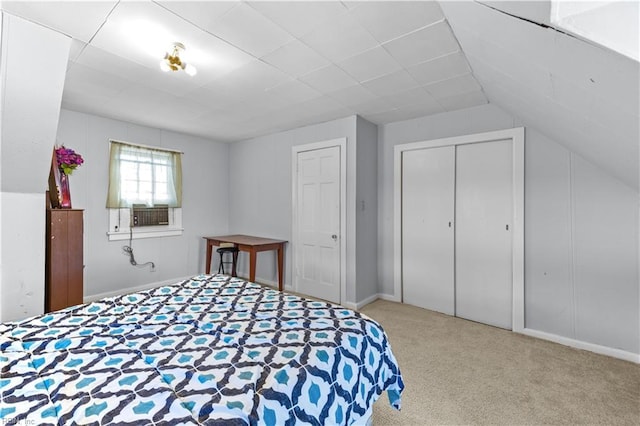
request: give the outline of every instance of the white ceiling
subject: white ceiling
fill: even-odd
[[[142,1],[38,2],[2,1],[4,10],[67,34],[73,38],[63,98],[64,108],[197,135],[217,141],[234,141],[355,114],[377,124],[407,119],[484,104],[487,100],[437,2],[348,2],[330,1],[306,2],[184,1]],[[183,58],[199,70],[194,78],[181,73],[162,73],[158,63],[174,41],[183,42],[187,48]]]
[[[640,63],[625,56],[538,23],[548,25],[550,5],[548,1],[512,2],[484,1],[480,2],[442,2],[442,8],[464,51],[476,78],[490,102],[499,106],[552,139],[564,145],[633,187],[638,189],[640,173]]]
[[[378,125],[484,104],[490,101],[557,142],[561,143],[637,189],[640,185],[640,63],[550,26],[550,1],[329,1],[110,1],[1,1],[2,9],[73,37],[63,98],[65,108],[205,137],[212,140],[230,142],[356,114]],[[175,40],[188,46],[183,58],[198,68],[196,77],[160,71],[158,62]]]

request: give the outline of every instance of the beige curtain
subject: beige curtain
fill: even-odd
[[[150,206],[161,204],[171,207],[181,207],[182,201],[182,172],[181,159],[182,155],[180,152],[136,145],[111,140],[110,149],[109,178],[108,194],[106,208],[117,208],[130,207],[134,204],[144,204]]]

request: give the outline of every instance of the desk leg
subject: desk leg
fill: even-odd
[[[249,253],[250,255],[250,262],[249,281],[251,282],[255,282],[256,266],[256,262],[257,254],[255,250],[251,249]]]
[[[238,252],[237,251],[233,253],[232,266],[232,277],[237,277],[237,268],[236,270],[238,256]]]
[[[211,242],[207,241],[206,256],[206,267],[205,272],[206,274],[210,274],[211,263],[212,249],[213,244]]]
[[[284,246],[280,245],[277,250],[277,254],[278,260],[277,258],[278,266],[278,290],[283,292],[283,250],[284,252],[283,247]]]

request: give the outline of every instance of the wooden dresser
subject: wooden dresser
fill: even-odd
[[[46,250],[45,273],[45,313],[83,303],[83,210],[75,209],[48,209],[46,213]]]

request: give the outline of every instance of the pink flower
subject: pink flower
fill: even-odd
[[[82,156],[71,149],[65,148],[63,145],[55,149],[57,164],[58,162],[59,167],[64,174],[70,175],[76,168],[84,163]]]

